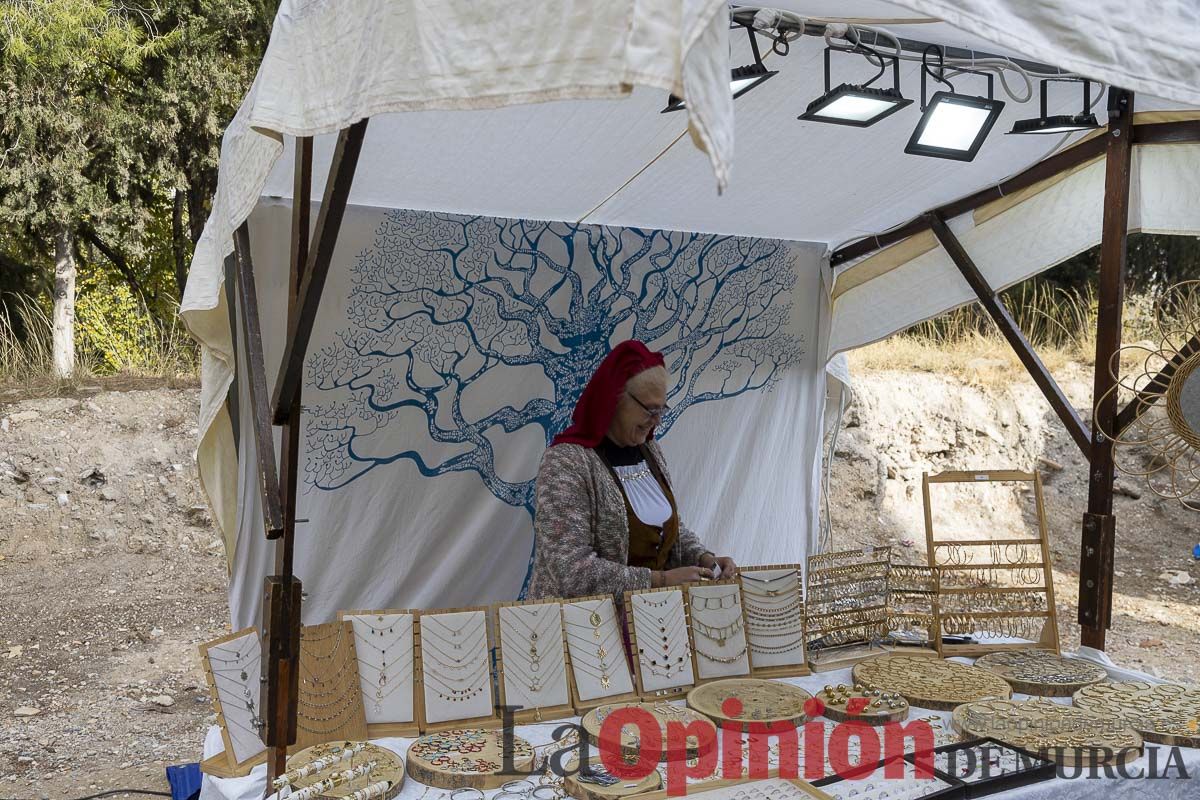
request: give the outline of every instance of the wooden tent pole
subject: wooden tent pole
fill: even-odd
[[[1079,575],[1079,620],[1083,645],[1099,649],[1105,648],[1106,629],[1111,626],[1115,540],[1115,518],[1113,514],[1114,463],[1112,441],[1102,431],[1114,431],[1117,414],[1116,379],[1110,372],[1111,361],[1121,344],[1132,149],[1134,144],[1132,123],[1134,100],[1132,92],[1112,87],[1109,91],[1109,122],[1106,137],[1107,144],[1099,287],[1099,298],[1093,398],[1097,404],[1092,424],[1092,446],[1090,462],[1088,510],[1084,513]]]

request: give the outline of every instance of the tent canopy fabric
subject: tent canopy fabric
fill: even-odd
[[[349,203],[355,205],[762,237],[814,243],[827,248],[889,229],[924,211],[1003,180],[1071,143],[1068,136],[1002,136],[1015,119],[1037,116],[1037,102],[1010,102],[976,160],[966,163],[904,155],[902,149],[920,114],[916,104],[865,130],[795,120],[823,90],[822,39],[802,36],[785,58],[766,51],[765,61],[780,73],[734,102],[728,95],[728,69],[751,60],[745,32],[728,30],[725,4],[708,0],[629,0],[607,3],[510,3],[451,0],[419,7],[376,0],[283,0],[258,78],[224,137],[217,196],[194,257],[181,312],[203,347],[199,459],[201,477],[232,558],[239,492],[234,445],[225,400],[234,375],[234,346],[223,283],[232,234],[263,199],[291,197],[293,136],[315,136],[314,198],[321,194],[336,131],[371,116]],[[914,39],[1076,69],[1088,77],[1137,91],[1137,110],[1200,108],[1200,13],[1184,4],[1077,0],[1047,2],[902,0],[791,0],[774,4],[814,22],[852,19]],[[980,266],[995,286],[1007,285],[1099,240],[1095,173],[1086,170],[1035,196],[1036,214],[1014,207],[984,221],[954,220],[969,250],[977,244],[995,255]],[[833,335],[826,355],[878,338],[970,299],[937,250],[910,258],[841,294],[832,310]],[[1196,145],[1167,145],[1170,156],[1140,157],[1141,197],[1155,194],[1160,212],[1141,211],[1144,228],[1195,232],[1194,218],[1168,213],[1200,171]],[[874,70],[858,58],[835,59],[833,83],[863,81]],[[1085,217],[1089,220],[1066,244],[1037,245],[1054,237],[1055,222]],[[1050,97],[1050,113],[1075,113],[1080,102],[1073,90]],[[918,96],[919,64],[900,65],[904,96]],[[685,97],[687,111],[661,114],[668,91]],[[984,94],[983,79],[960,76],[961,91]],[[920,294],[923,303],[898,294],[905,286]]]

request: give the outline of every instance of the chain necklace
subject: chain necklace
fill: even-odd
[[[573,662],[574,669],[579,670],[592,677],[600,681],[602,689],[606,690],[610,688],[612,677],[609,673],[609,667],[602,662],[599,665],[599,673],[585,665],[581,660],[577,658]]]
[[[207,653],[210,663],[214,660],[226,665],[231,664],[240,664],[247,656],[252,654],[257,649],[261,657],[261,646],[255,636],[247,636],[238,647],[231,650],[224,646],[208,648]],[[233,656],[229,658],[222,657],[222,655]]]
[[[508,615],[500,614],[500,620],[502,631],[507,627],[512,634],[512,626],[505,626],[505,615],[515,620],[528,631],[527,641],[528,649],[525,655],[528,662],[529,671],[537,673],[540,669],[542,656],[538,649],[539,635],[550,627],[549,623],[555,618],[548,614],[544,620],[538,621],[541,611],[546,608],[544,606],[536,610],[523,609],[525,614],[533,617],[535,621],[532,627],[525,623],[518,612],[519,607],[508,607],[513,609]],[[519,648],[512,648],[506,651],[511,664],[513,654],[519,651]],[[510,641],[521,638],[517,631],[516,635],[510,636]]]
[[[768,654],[774,654],[788,652],[795,649],[804,643],[804,637],[801,637],[791,642],[783,645],[763,645],[750,642],[750,651]]]
[[[257,715],[256,706],[250,691],[249,687],[238,685],[241,692],[240,696],[235,692],[229,689],[224,689],[216,683],[217,694],[221,701],[223,716],[230,722],[227,712],[230,707],[237,709],[240,705],[249,713],[251,725],[256,729],[261,728],[263,724],[262,719]],[[243,724],[239,726],[249,731]],[[229,703],[231,698],[233,702]]]
[[[690,595],[690,605],[693,611],[698,610],[705,610],[733,608],[737,605],[738,592],[736,590],[728,594],[716,597]],[[727,599],[730,603],[726,604]],[[712,605],[715,601],[716,605]]]
[[[469,680],[478,680],[484,678],[480,683],[462,688],[456,688],[451,686],[433,671],[426,672],[426,686],[430,686],[431,682],[440,685],[449,695],[444,694],[436,689],[433,689],[434,693],[444,701],[457,702],[465,702],[481,694],[487,686],[487,679],[491,673],[486,669],[486,665],[481,665],[485,667],[482,673],[472,678],[448,679],[456,683],[463,683]]]
[[[702,621],[693,610],[692,621],[693,629],[712,641],[716,641],[720,647],[724,647],[727,641],[743,629],[743,620],[740,614],[729,624],[721,626],[713,626]]]
[[[727,657],[715,656],[705,652],[698,645],[695,649],[695,652],[702,657],[710,661],[721,664],[730,664],[741,660],[747,654],[747,648],[744,644],[741,649],[736,653]]]
[[[639,647],[639,662],[642,668],[657,677],[668,678],[683,671],[685,656],[678,653],[681,643],[678,637],[679,632],[684,629],[684,617],[681,604],[677,609],[672,609],[665,613],[678,612],[670,624],[669,631],[662,616],[654,617],[652,612],[646,612],[635,604],[633,608],[634,612],[635,624],[640,621],[645,628],[658,628],[663,643],[661,656],[657,654],[657,647],[653,658],[648,658],[645,647]],[[682,640],[683,650],[687,650],[686,638]],[[649,619],[657,619],[657,626]]]
[[[440,641],[445,645],[454,650],[463,650],[467,641],[459,642],[455,642],[445,638],[432,628],[425,626],[422,630],[422,640],[425,641],[425,636],[428,635]],[[486,626],[481,620],[479,629],[469,634],[469,646],[465,649],[470,650],[475,649],[482,642],[481,633],[486,638]],[[463,658],[457,658],[447,655],[443,651],[443,657],[450,661],[461,662]]]
[[[390,615],[349,615],[345,617],[357,627],[360,625],[370,630],[372,635],[382,636],[385,632],[389,634],[393,632],[394,627],[398,624],[412,623],[413,614],[392,614]],[[371,624],[371,618],[382,625],[378,627]],[[388,618],[392,621],[385,623]]]
[[[588,613],[588,621],[591,627],[593,637],[599,639],[601,635],[600,628],[606,621],[603,616],[599,613],[605,601],[597,600],[594,606],[590,607],[581,603],[575,603],[563,606],[564,618],[567,616],[565,612],[567,608],[577,608]],[[609,621],[615,622],[615,608],[610,603],[608,607],[613,609],[613,614]],[[585,628],[585,626],[572,622],[568,619],[568,624],[580,628]]]
[[[533,694],[539,694],[542,690],[552,688],[565,678],[564,663],[560,662],[547,668],[547,672],[551,675],[549,683],[545,685],[541,684],[542,677],[538,674],[530,675],[514,661],[508,661],[505,666],[505,677],[512,675],[516,677],[521,684],[519,688]]]
[[[360,676],[360,680],[376,691],[371,699],[373,699],[374,713],[379,714],[382,709],[382,702],[385,700],[398,689],[407,687],[411,688],[412,684],[408,681],[404,680],[397,682],[393,682],[390,687],[385,692],[382,686],[372,682],[364,676]]]
[[[608,649],[613,643],[618,634],[621,632],[619,627],[614,626],[600,643],[596,644],[596,657],[603,660],[609,653]],[[571,651],[573,655],[578,656],[584,654],[584,648],[589,647],[588,643],[584,642],[572,641],[569,637],[568,642],[571,647]]]
[[[434,621],[445,631],[449,632],[451,637],[455,638],[459,636],[464,629],[473,623],[478,621],[482,616],[482,612],[474,611],[472,612],[451,612],[450,614],[436,615],[423,615],[422,620],[423,625],[428,621]],[[467,620],[457,629],[453,628],[446,618],[459,613],[464,613],[468,615]]]
[[[379,686],[373,683],[370,684],[379,688],[388,684],[388,669],[397,665],[396,661],[392,662],[391,667],[385,662],[378,666],[361,657],[358,659],[360,671],[360,678],[366,681],[363,667],[375,670]],[[409,645],[399,656],[399,663],[402,668],[401,675],[406,674],[412,675],[412,657],[413,647],[411,641]]]
[[[333,674],[320,677],[307,665],[302,656],[300,663],[301,671],[307,673],[307,677],[301,674],[301,681],[305,686],[314,687],[308,690],[312,696],[321,696],[331,694],[338,689],[338,682],[352,665],[358,665],[355,660],[343,660]],[[334,684],[334,688],[327,691],[319,691],[318,688],[330,683]]]

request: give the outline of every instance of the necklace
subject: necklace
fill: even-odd
[[[690,595],[690,604],[693,611],[700,610],[705,610],[733,608],[737,605],[738,592],[736,590],[729,594],[717,597],[713,597]]]
[[[729,664],[734,663],[742,659],[747,654],[747,649],[744,644],[743,647],[736,653],[730,656],[726,657],[715,656],[705,652],[699,647],[695,647],[695,652],[702,657],[713,662],[723,664]]]
[[[464,645],[468,642],[454,642],[445,638],[435,630],[427,626],[422,628],[422,642],[427,643],[425,638],[428,634],[453,650],[464,650]],[[470,644],[465,648],[468,650],[474,650],[482,642],[482,638],[486,636],[486,628],[481,621],[479,629],[469,634]],[[450,661],[461,662],[463,658],[454,658],[443,653],[443,657]],[[432,645],[432,640],[427,642]],[[479,636],[483,633],[483,637]]]
[[[423,625],[430,621],[434,621],[442,628],[444,632],[448,632],[452,638],[457,638],[464,629],[473,623],[480,621],[482,612],[454,612],[454,614],[436,615],[431,615],[423,616],[422,623]],[[466,613],[468,616],[466,621],[461,626],[456,629],[452,627],[447,618],[457,613]]]
[[[460,689],[450,686],[441,680],[439,676],[432,672],[426,672],[426,687],[431,686],[431,682],[437,684],[449,694],[433,689],[434,693],[444,701],[455,702],[465,702],[481,694],[486,689],[486,681]]]
[[[727,641],[743,629],[743,619],[740,613],[732,622],[722,626],[711,625],[703,621],[693,609],[692,619],[693,629],[709,639],[717,642],[720,647],[724,647]]]
[[[568,604],[563,606],[564,618],[567,618],[566,608],[576,608],[588,613],[587,620],[589,624],[594,638],[600,638],[600,628],[607,620],[599,613],[605,601],[594,601],[594,605],[590,607],[581,603]],[[615,608],[610,602],[607,607],[612,610],[612,614],[608,616],[608,620],[615,622]],[[586,627],[568,619],[568,624],[578,628]]]
[[[763,645],[750,642],[750,651],[768,654],[774,654],[788,652],[795,649],[804,643],[804,638],[801,637],[791,642],[781,645]]]
[[[612,676],[610,675],[608,666],[602,663],[600,664],[598,672],[588,666],[578,659],[573,661],[573,668],[579,670],[592,677],[600,681],[602,689],[606,690],[610,688]]]

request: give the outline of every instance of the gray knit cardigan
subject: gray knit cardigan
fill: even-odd
[[[650,569],[628,566],[629,532],[624,496],[606,465],[593,449],[572,444],[548,447],[542,458],[536,483],[535,537],[536,551],[529,598],[559,597],[566,598],[651,588]],[[707,550],[695,534],[680,523],[680,533],[667,562],[667,569],[695,565]],[[660,446],[652,440],[648,445],[669,484],[671,480]]]

